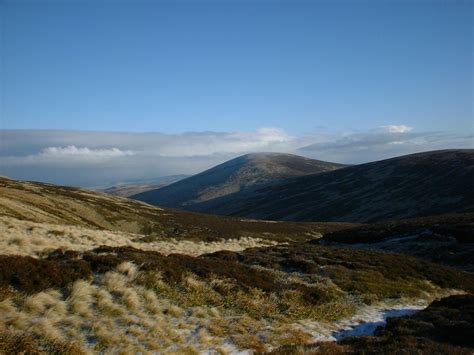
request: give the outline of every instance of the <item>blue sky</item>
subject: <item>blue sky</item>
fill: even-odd
[[[361,163],[421,151],[451,148],[474,148],[473,87],[473,1],[387,0],[282,1],[262,0],[183,1],[0,0],[0,174],[17,178],[87,186],[111,183],[118,180],[152,178],[165,175],[195,173],[241,154],[257,151],[286,152],[343,163]]]
[[[40,1],[5,0],[1,6],[3,27],[2,66],[2,128],[39,128],[176,133],[190,131],[221,131],[252,130],[261,127],[278,127],[294,134],[320,130],[362,130],[390,124],[406,124],[419,129],[464,131],[472,128],[472,56],[473,42],[471,1],[176,1]]]

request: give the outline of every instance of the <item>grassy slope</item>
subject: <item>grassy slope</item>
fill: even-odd
[[[171,237],[179,239],[189,239],[209,241],[223,239],[257,236],[261,238],[281,240],[296,239],[303,240],[322,233],[353,226],[345,223],[270,223],[259,221],[248,221],[237,218],[227,218],[193,213],[170,209],[163,209],[137,201],[81,189],[34,182],[21,182],[0,177],[0,214],[23,220],[42,223],[63,224],[116,231],[138,233],[149,235],[151,240],[155,237]]]

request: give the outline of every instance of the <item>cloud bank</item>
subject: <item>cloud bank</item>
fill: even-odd
[[[180,134],[103,132],[47,130],[0,130],[0,174],[19,179],[43,181],[68,185],[89,186],[109,185],[120,181],[157,178],[162,176],[178,174],[194,174],[237,156],[252,152],[281,152],[297,154],[321,160],[356,164],[406,154],[429,150],[455,148],[473,148],[473,140],[472,133],[466,135],[442,132],[420,132],[410,126],[402,124],[394,124],[356,132],[312,132],[302,135],[291,135],[283,130],[275,127],[260,128],[252,131],[220,132],[188,132]]]
[[[103,149],[92,149],[85,147],[79,148],[74,145],[70,145],[65,147],[48,147],[43,149],[38,155],[38,157],[49,159],[67,159],[76,158],[89,160],[92,159],[99,159],[99,160],[111,158],[127,156],[132,156],[136,154],[128,149],[124,151],[117,148]]]

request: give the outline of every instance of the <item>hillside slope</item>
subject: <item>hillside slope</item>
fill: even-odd
[[[332,223],[274,223],[198,214],[189,212],[155,207],[142,202],[82,189],[54,185],[42,183],[17,181],[6,178],[0,176],[0,216],[13,218],[25,221],[63,225],[69,225],[97,229],[141,234],[153,238],[168,237],[204,241],[257,236],[261,238],[284,240],[296,238],[303,239],[341,228],[347,228],[350,224]]]
[[[474,292],[474,275],[404,255],[302,242],[276,243],[282,241],[310,239],[317,234],[355,226],[344,223],[269,222],[208,215],[154,207],[144,203],[85,190],[31,182],[23,182],[0,178],[0,348],[7,354],[32,353],[168,353],[265,353],[274,349],[287,354],[286,346],[303,346],[318,339],[332,341],[350,327],[375,323],[389,311],[420,309],[436,298]],[[465,310],[471,303],[461,299],[442,306],[453,306],[442,313],[454,322],[436,321],[429,329],[440,329],[452,339],[451,334],[460,334],[451,345],[445,345],[446,353],[470,354],[470,348],[459,351],[458,346],[470,346],[470,329]],[[398,337],[386,349],[396,351],[401,348],[426,349],[424,339],[404,340]],[[436,349],[447,338],[430,331],[430,349]],[[349,344],[360,352],[374,348],[368,343]],[[432,313],[423,315],[410,331],[417,331]],[[388,322],[386,338],[398,335],[395,328]],[[333,343],[328,347],[345,348],[347,343]],[[455,318],[458,307],[463,316]],[[441,316],[438,307],[432,311]],[[385,342],[378,334],[376,341]],[[407,329],[402,322],[399,330]]]
[[[446,150],[415,154],[349,167],[315,175],[292,178],[289,182],[258,189],[251,196],[236,193],[221,200],[214,200],[213,207],[206,212],[260,219],[303,221],[344,221],[361,223],[451,213],[474,212],[474,190],[472,186],[474,179],[474,150]],[[230,199],[232,204],[227,204]]]
[[[256,188],[260,188],[269,184],[281,183],[291,178],[335,170],[343,167],[343,165],[315,160],[294,155],[275,153],[259,153],[245,155],[231,160],[203,172],[160,189],[146,192],[131,196],[135,199],[159,206],[171,207],[194,211],[224,214],[222,208],[226,205],[232,205],[234,196],[238,198],[252,196]],[[218,205],[213,204],[218,200]]]

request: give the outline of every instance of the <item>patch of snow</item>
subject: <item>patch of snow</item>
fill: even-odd
[[[343,339],[343,338],[351,336],[356,336],[373,335],[376,329],[380,326],[384,326],[386,323],[386,319],[390,317],[401,317],[411,315],[422,309],[426,306],[421,307],[412,305],[405,305],[400,308],[389,309],[382,311],[374,312],[370,321],[362,320],[361,323],[355,324],[351,323],[343,328],[343,329],[332,333],[332,336],[337,340]]]
[[[424,300],[418,300],[411,303],[391,303],[385,302],[369,306],[363,306],[353,317],[333,322],[316,322],[309,320],[300,321],[299,324],[302,330],[310,332],[313,336],[314,342],[323,341],[337,341],[350,336],[362,336],[373,335],[377,327],[386,325],[386,319],[390,317],[400,317],[413,314],[420,310],[424,309],[428,306],[428,302]]]

